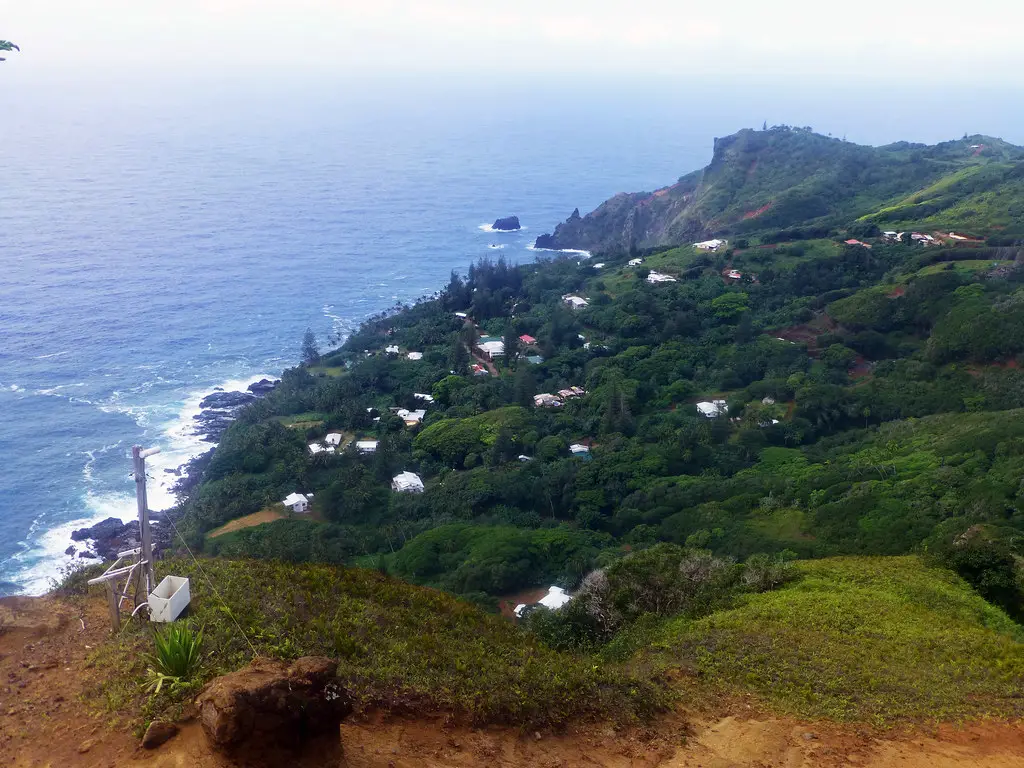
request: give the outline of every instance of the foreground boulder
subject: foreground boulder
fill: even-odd
[[[337,662],[323,657],[304,657],[290,663],[275,659],[257,658],[246,668],[213,680],[196,699],[201,725],[211,745],[247,765],[301,765],[305,757],[318,765],[339,765],[342,758],[339,724],[352,710],[351,699],[336,677]]]
[[[521,229],[521,225],[517,216],[510,216],[508,217],[498,218],[492,226],[492,230],[503,231],[516,231]]]

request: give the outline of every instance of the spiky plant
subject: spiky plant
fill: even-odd
[[[149,659],[152,665],[149,671],[151,679],[150,689],[158,694],[165,683],[173,685],[188,684],[198,672],[201,662],[202,630],[194,631],[186,622],[170,624],[165,631],[157,630],[154,634],[155,653],[150,655]]]
[[[20,51],[20,48],[15,44],[9,41],[4,40],[0,40],[0,51],[8,52],[13,51]],[[4,57],[0,57],[0,61],[4,61]]]

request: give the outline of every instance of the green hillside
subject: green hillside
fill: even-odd
[[[946,572],[923,568],[915,558],[845,558],[801,563],[800,579],[777,591],[753,595],[737,607],[694,621],[677,618],[644,633],[645,654],[666,663],[681,663],[694,670],[702,686],[720,685],[729,690],[752,691],[781,709],[802,716],[883,723],[906,718],[948,719],[1019,716],[1024,712],[1018,685],[1024,671],[1024,631]]]
[[[447,713],[470,723],[549,727],[596,717],[622,724],[641,723],[680,701],[690,707],[714,706],[733,693],[753,694],[766,706],[803,716],[868,721],[882,726],[910,720],[1023,715],[1018,683],[1024,671],[1024,631],[946,570],[926,568],[915,558],[847,558],[801,563],[779,583],[747,578],[748,571],[721,561],[653,549],[650,557],[631,556],[607,570],[612,591],[589,588],[588,597],[562,613],[535,612],[525,629],[437,591],[410,586],[371,571],[324,566],[213,559],[198,565],[186,560],[164,561],[159,570],[191,578],[192,602],[187,624],[204,630],[202,665],[196,677],[152,691],[146,658],[151,641],[149,627],[134,623],[94,652],[92,662],[101,674],[86,695],[100,707],[136,722],[175,715],[210,677],[245,666],[254,654],[290,659],[303,655],[325,655],[339,660],[339,674],[361,710]],[[665,563],[684,569],[701,589],[665,587]],[[594,620],[618,615],[613,633],[594,642]]]
[[[888,228],[943,227],[970,231],[1018,226],[1020,218],[1020,181],[1024,172],[1024,150],[992,137],[975,136],[932,146],[902,143],[879,147],[862,146],[802,129],[783,126],[764,131],[746,130],[715,140],[712,161],[703,169],[683,177],[674,185],[652,193],[617,195],[583,218],[575,215],[537,242],[547,248],[579,248],[602,252],[620,252],[690,242],[714,236],[733,236],[798,226],[829,232],[856,219]]]
[[[369,319],[342,345],[285,372],[276,390],[240,412],[180,510],[186,540],[239,588],[236,609],[270,654],[329,652],[340,657],[370,706],[396,691],[484,720],[557,723],[580,717],[643,718],[676,696],[740,690],[799,715],[876,720],[1021,714],[1010,683],[1021,670],[1020,623],[1024,616],[1024,334],[1024,242],[1012,233],[1024,192],[1017,183],[1021,149],[982,136],[930,147],[902,144],[870,149],[791,128],[718,139],[714,163],[629,219],[636,229],[648,214],[680,204],[664,232],[690,231],[692,221],[731,228],[730,243],[710,253],[685,245],[595,255],[561,254],[520,266],[481,260],[431,298]],[[519,625],[481,614],[536,599],[553,584],[575,595],[559,613],[537,610]],[[297,578],[308,592],[282,587],[279,607],[246,603],[243,594]],[[284,518],[209,538],[210,530],[269,507]],[[245,648],[224,635],[216,664],[225,669],[244,662]],[[279,500],[294,492],[312,494],[312,514],[285,514]],[[309,450],[332,431],[353,439],[333,454]],[[423,492],[403,492],[392,480],[407,471],[422,479]],[[377,606],[381,636],[370,639],[360,624]],[[610,202],[601,216],[617,215],[633,204],[628,195]],[[392,578],[445,591],[466,601],[400,584]],[[889,226],[908,229],[902,241],[883,236]],[[373,454],[356,450],[359,440],[377,440]],[[358,565],[391,577],[333,568]],[[484,359],[499,338],[505,353]]]

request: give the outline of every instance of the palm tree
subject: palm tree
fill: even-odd
[[[20,48],[15,44],[11,42],[4,40],[0,40],[0,52],[20,51]],[[0,61],[4,61],[4,57],[0,57]]]

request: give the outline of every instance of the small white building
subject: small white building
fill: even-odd
[[[605,267],[605,263],[601,262],[603,263],[596,263],[592,266],[596,269],[602,269]]]
[[[340,433],[335,432],[333,433],[329,433],[325,436],[324,441],[327,445],[332,446],[340,446],[340,445],[344,436]]]
[[[541,605],[553,610],[558,610],[566,604],[571,601],[572,597],[566,593],[564,589],[556,586],[552,586],[546,595],[539,600],[535,605]],[[518,618],[522,617],[529,604],[518,604],[513,611],[514,615]]]
[[[416,399],[428,403],[434,403],[434,398],[432,395],[423,393],[414,393],[413,396]]]
[[[728,244],[726,240],[718,239],[712,239],[712,240],[695,243],[693,246],[699,250],[710,251],[716,251],[723,246]]]
[[[378,440],[361,440],[356,442],[356,448],[359,453],[364,454],[371,454],[376,452],[378,444]]]
[[[282,504],[294,513],[306,513],[309,508],[309,500],[307,496],[299,493],[292,493],[283,500]]]
[[[559,407],[564,405],[559,397],[550,393],[542,393],[534,396],[534,402],[536,407]]]
[[[335,454],[335,446],[330,446],[320,442],[309,443],[309,450],[312,455],[315,455],[320,453]]]
[[[478,344],[478,348],[482,354],[491,360],[505,355],[505,346],[503,341],[499,340],[490,340]]]
[[[423,353],[421,352],[412,351],[407,354],[407,358],[412,361],[419,361],[423,359]]]
[[[419,409],[412,411],[405,409],[399,409],[395,412],[398,417],[402,418],[406,425],[411,427],[420,424],[426,415],[426,411],[422,409]]]
[[[654,271],[651,271],[648,275],[646,279],[647,282],[653,284],[659,283],[676,282],[677,280],[675,277]]]
[[[392,354],[396,355],[400,354],[400,348],[395,345],[390,345],[385,348],[385,352],[388,354]]]
[[[575,310],[578,310],[587,307],[589,303],[586,299],[575,295],[568,295],[563,298],[563,302]]]
[[[424,485],[420,477],[416,474],[411,472],[406,471],[394,476],[391,486],[395,492],[410,493],[422,493],[424,490]]]
[[[726,278],[737,280],[742,278],[742,274],[739,270],[731,269],[726,272]]]
[[[454,315],[459,318],[462,319],[467,319],[468,317],[467,313],[465,312],[455,312]]]
[[[708,418],[713,418],[728,413],[728,407],[725,400],[708,401],[698,402],[696,406],[698,413]]]
[[[590,454],[590,449],[588,446],[581,444],[573,444],[569,446],[570,453],[574,456],[582,456]]]
[[[640,266],[643,262],[643,258],[635,258],[628,261],[628,266],[633,267]]]

